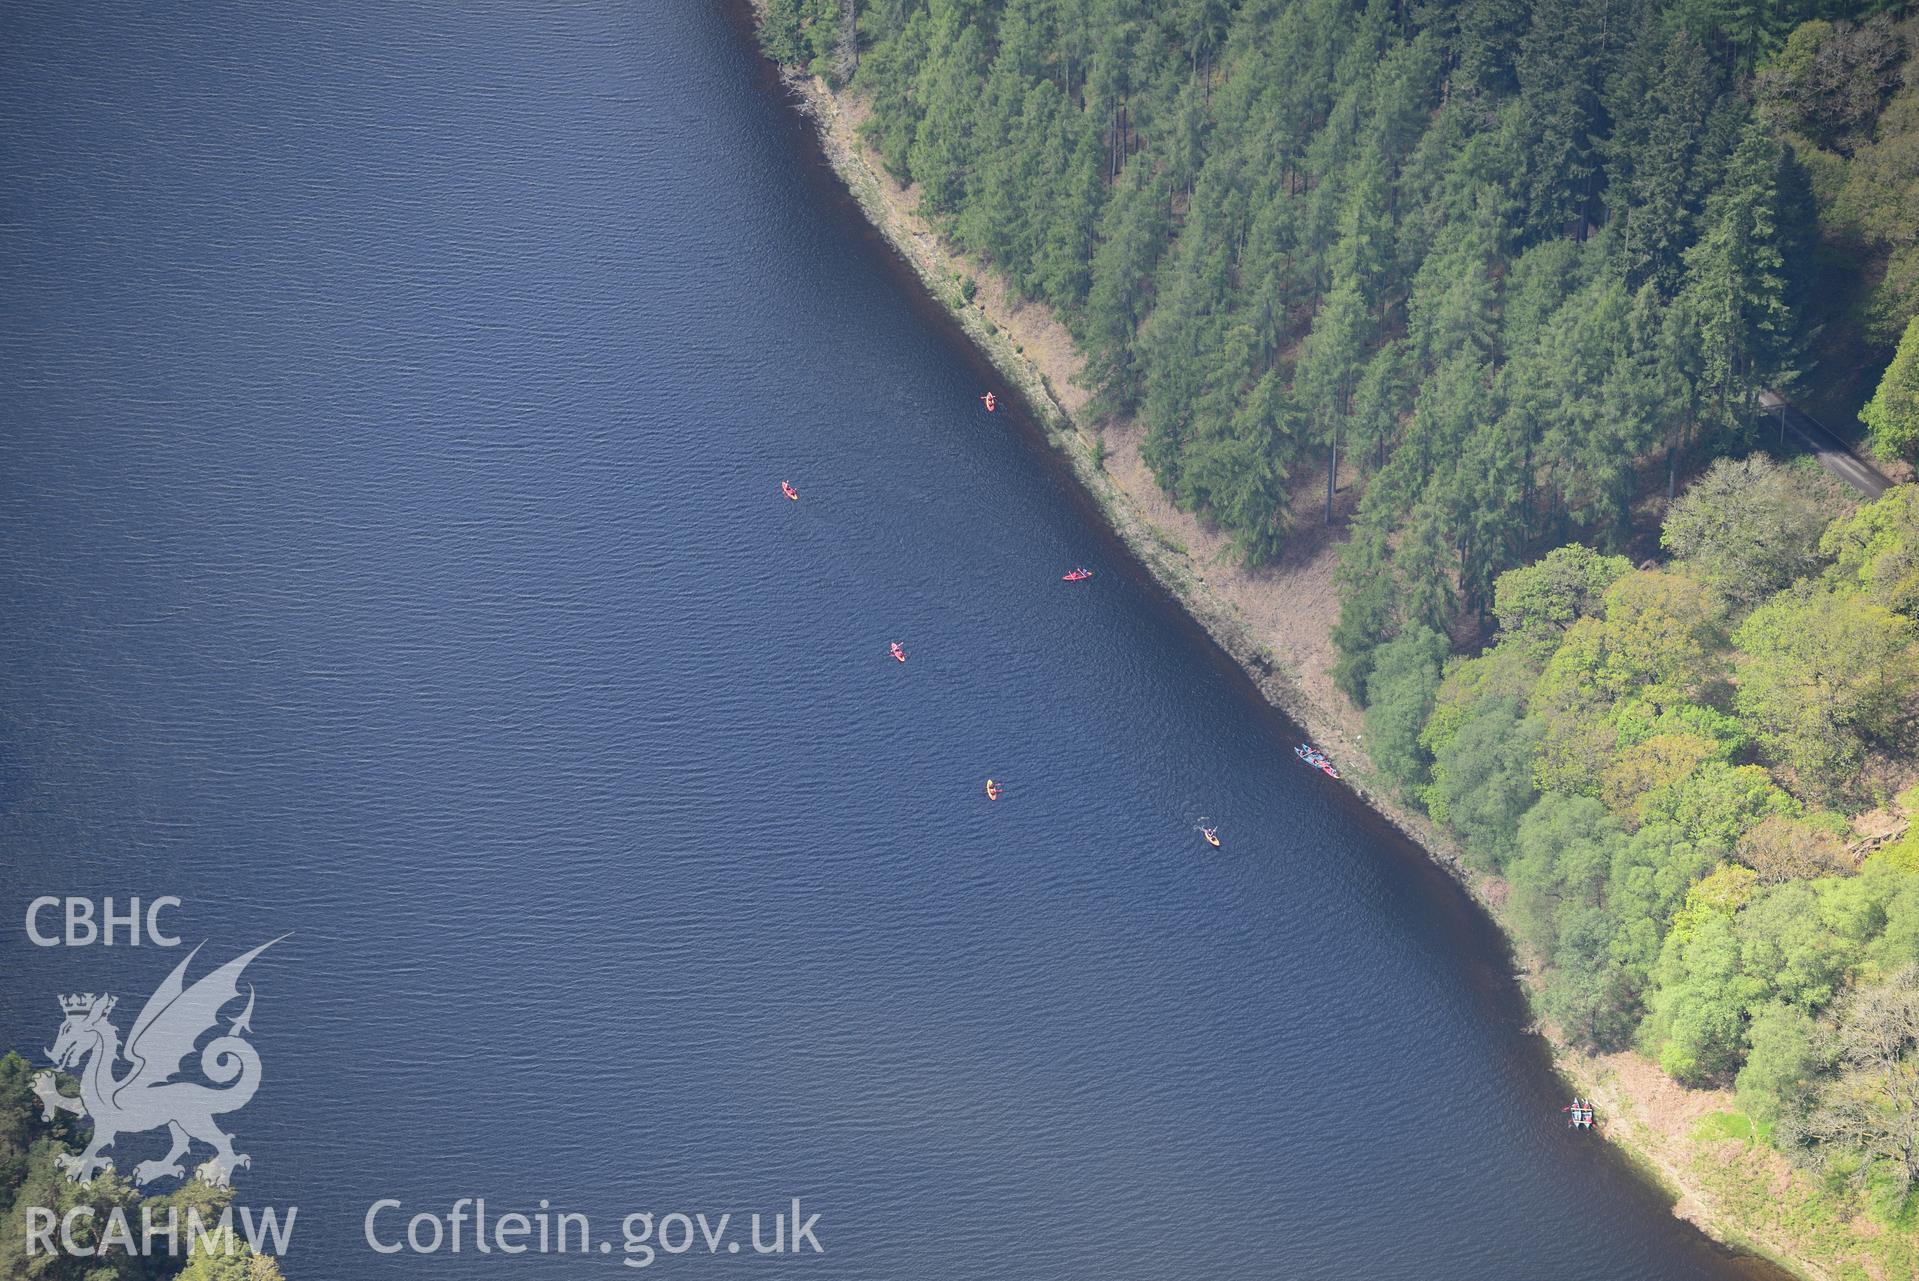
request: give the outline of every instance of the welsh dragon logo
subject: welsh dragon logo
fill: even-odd
[[[214,1149],[214,1157],[198,1171],[208,1183],[226,1185],[234,1169],[251,1164],[249,1156],[233,1151],[233,1136],[223,1131],[214,1118],[245,1106],[259,1086],[261,1067],[257,1052],[247,1040],[255,997],[249,985],[245,1009],[198,1051],[200,1072],[211,1084],[177,1079],[204,1033],[217,1029],[222,1009],[240,998],[239,981],[245,967],[278,938],[240,956],[187,986],[184,976],[199,947],[178,964],[141,1008],[123,1049],[111,1017],[116,997],[90,994],[60,998],[64,1019],[48,1057],[59,1070],[77,1069],[81,1090],[77,1097],[58,1094],[52,1071],[39,1073],[33,1085],[48,1121],[57,1109],[88,1117],[94,1123],[91,1143],[82,1155],[63,1154],[56,1159],[71,1180],[87,1182],[113,1163],[101,1154],[122,1135],[166,1128],[172,1145],[164,1158],[137,1163],[132,1177],[141,1186],[160,1178],[185,1176],[181,1161],[196,1140]],[[117,1075],[122,1058],[130,1067]]]

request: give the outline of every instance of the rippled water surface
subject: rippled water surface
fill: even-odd
[[[627,1210],[772,1211],[801,1196],[828,1254],[800,1262],[698,1253],[657,1265],[690,1276],[885,1278],[1689,1278],[1738,1272],[1586,1136],[1572,1136],[1494,937],[1448,883],[1292,754],[1281,723],[1135,572],[1013,412],[981,413],[986,375],[848,211],[730,11],[688,3],[367,7],[70,5],[34,0],[0,20],[0,849],[5,855],[0,1041],[35,1052],[53,1039],[60,991],[121,991],[121,1027],[178,953],[29,947],[20,925],[31,894],[181,896],[170,925],[217,960],[290,930],[251,970],[264,1084],[232,1124],[251,1157],[242,1199],[299,1207],[291,1277],[614,1275],[620,1258],[376,1257],[360,1236],[370,1202],[576,1208],[611,1226]],[[1223,826],[1220,853],[1194,834],[1202,814]]]

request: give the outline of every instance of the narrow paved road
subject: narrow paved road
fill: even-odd
[[[1830,430],[1773,392],[1767,391],[1759,395],[1760,407],[1776,421],[1782,414],[1785,428],[1814,452],[1824,466],[1841,480],[1868,498],[1877,499],[1893,484],[1888,478],[1858,456]]]

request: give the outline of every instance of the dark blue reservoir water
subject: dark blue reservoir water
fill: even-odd
[[[0,1042],[37,1054],[56,1034],[61,992],[117,991],[121,1031],[180,952],[31,946],[23,916],[33,895],[181,897],[165,924],[216,962],[292,930],[251,969],[260,1094],[228,1121],[254,1163],[238,1177],[243,1202],[298,1207],[292,1278],[626,1276],[622,1256],[382,1255],[362,1237],[374,1201],[443,1214],[460,1197],[591,1214],[597,1243],[630,1211],[772,1214],[800,1196],[827,1254],[779,1261],[700,1248],[652,1265],[685,1276],[883,1278],[1683,1278],[1743,1275],[1589,1137],[1572,1135],[1495,934],[1447,880],[1288,751],[1288,731],[1113,546],[1013,408],[988,418],[975,400],[989,378],[848,209],[731,10],[690,3],[435,6],[71,5],[33,0],[0,18],[0,856]],[[160,1142],[123,1138],[121,1171]],[[1200,844],[1200,816],[1222,825],[1223,851]]]

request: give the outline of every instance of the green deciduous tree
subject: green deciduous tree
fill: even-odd
[[[1433,783],[1428,792],[1430,808],[1462,838],[1481,866],[1498,869],[1511,859],[1519,818],[1532,806],[1538,794],[1533,782],[1532,756],[1541,733],[1538,723],[1525,717],[1523,704],[1508,696],[1494,696],[1478,702],[1460,719],[1452,735],[1434,750]]]
[[[1915,316],[1906,326],[1891,363],[1886,370],[1872,399],[1859,414],[1868,429],[1870,446],[1878,454],[1887,460],[1910,459],[1919,454],[1919,316]]]
[[[1897,486],[1877,501],[1864,504],[1848,517],[1833,523],[1821,539],[1821,552],[1835,561],[1833,571],[1837,582],[1859,588],[1875,603],[1907,617],[1919,618],[1919,486]]]
[[[1367,679],[1366,725],[1368,750],[1376,766],[1403,791],[1410,794],[1427,782],[1428,759],[1419,736],[1432,710],[1441,679],[1441,668],[1449,648],[1446,638],[1424,625],[1416,624],[1374,652],[1374,665]]]
[[[1820,1052],[1837,1067],[1831,1079],[1822,1083],[1804,1116],[1788,1118],[1787,1140],[1809,1153],[1816,1163],[1848,1174],[1861,1185],[1876,1177],[1891,1177],[1902,1197],[1919,1178],[1919,974],[1908,968],[1882,982],[1847,995],[1821,1039]]]
[[[1721,756],[1721,745],[1700,735],[1682,731],[1652,735],[1621,752],[1601,776],[1601,797],[1612,813],[1634,828],[1656,811],[1659,817],[1673,818],[1671,797],[1695,770]]]
[[[1782,1001],[1768,1002],[1753,1014],[1748,1032],[1749,1052],[1735,1082],[1741,1107],[1761,1123],[1777,1121],[1782,1115],[1797,1108],[1809,1093],[1822,1064],[1818,1046],[1818,1028],[1809,1014]]]
[[[1776,464],[1762,456],[1717,460],[1672,508],[1663,525],[1663,546],[1686,561],[1698,578],[1731,601],[1751,605],[1819,569],[1825,561],[1820,539],[1839,498],[1826,478]]]
[[[1877,605],[1858,592],[1809,588],[1782,593],[1755,611],[1734,636],[1743,657],[1736,705],[1770,760],[1794,773],[1801,791],[1818,796],[1840,795],[1851,783],[1868,745],[1897,737],[1912,715],[1919,688],[1919,656],[1913,621]]]
[[[1600,613],[1606,589],[1632,569],[1629,560],[1620,556],[1603,556],[1584,545],[1574,544],[1552,550],[1537,562],[1502,573],[1495,582],[1494,609],[1503,637],[1542,638],[1553,643],[1578,619]]]
[[[1766,983],[1741,971],[1739,938],[1731,914],[1714,911],[1703,913],[1683,931],[1676,926],[1668,936],[1655,972],[1656,985],[1648,999],[1648,1016],[1641,1034],[1664,1069],[1683,1084],[1703,1085],[1726,1080],[1738,1069],[1743,1052],[1747,1010],[1767,997]],[[1710,876],[1699,887],[1713,883]]]

